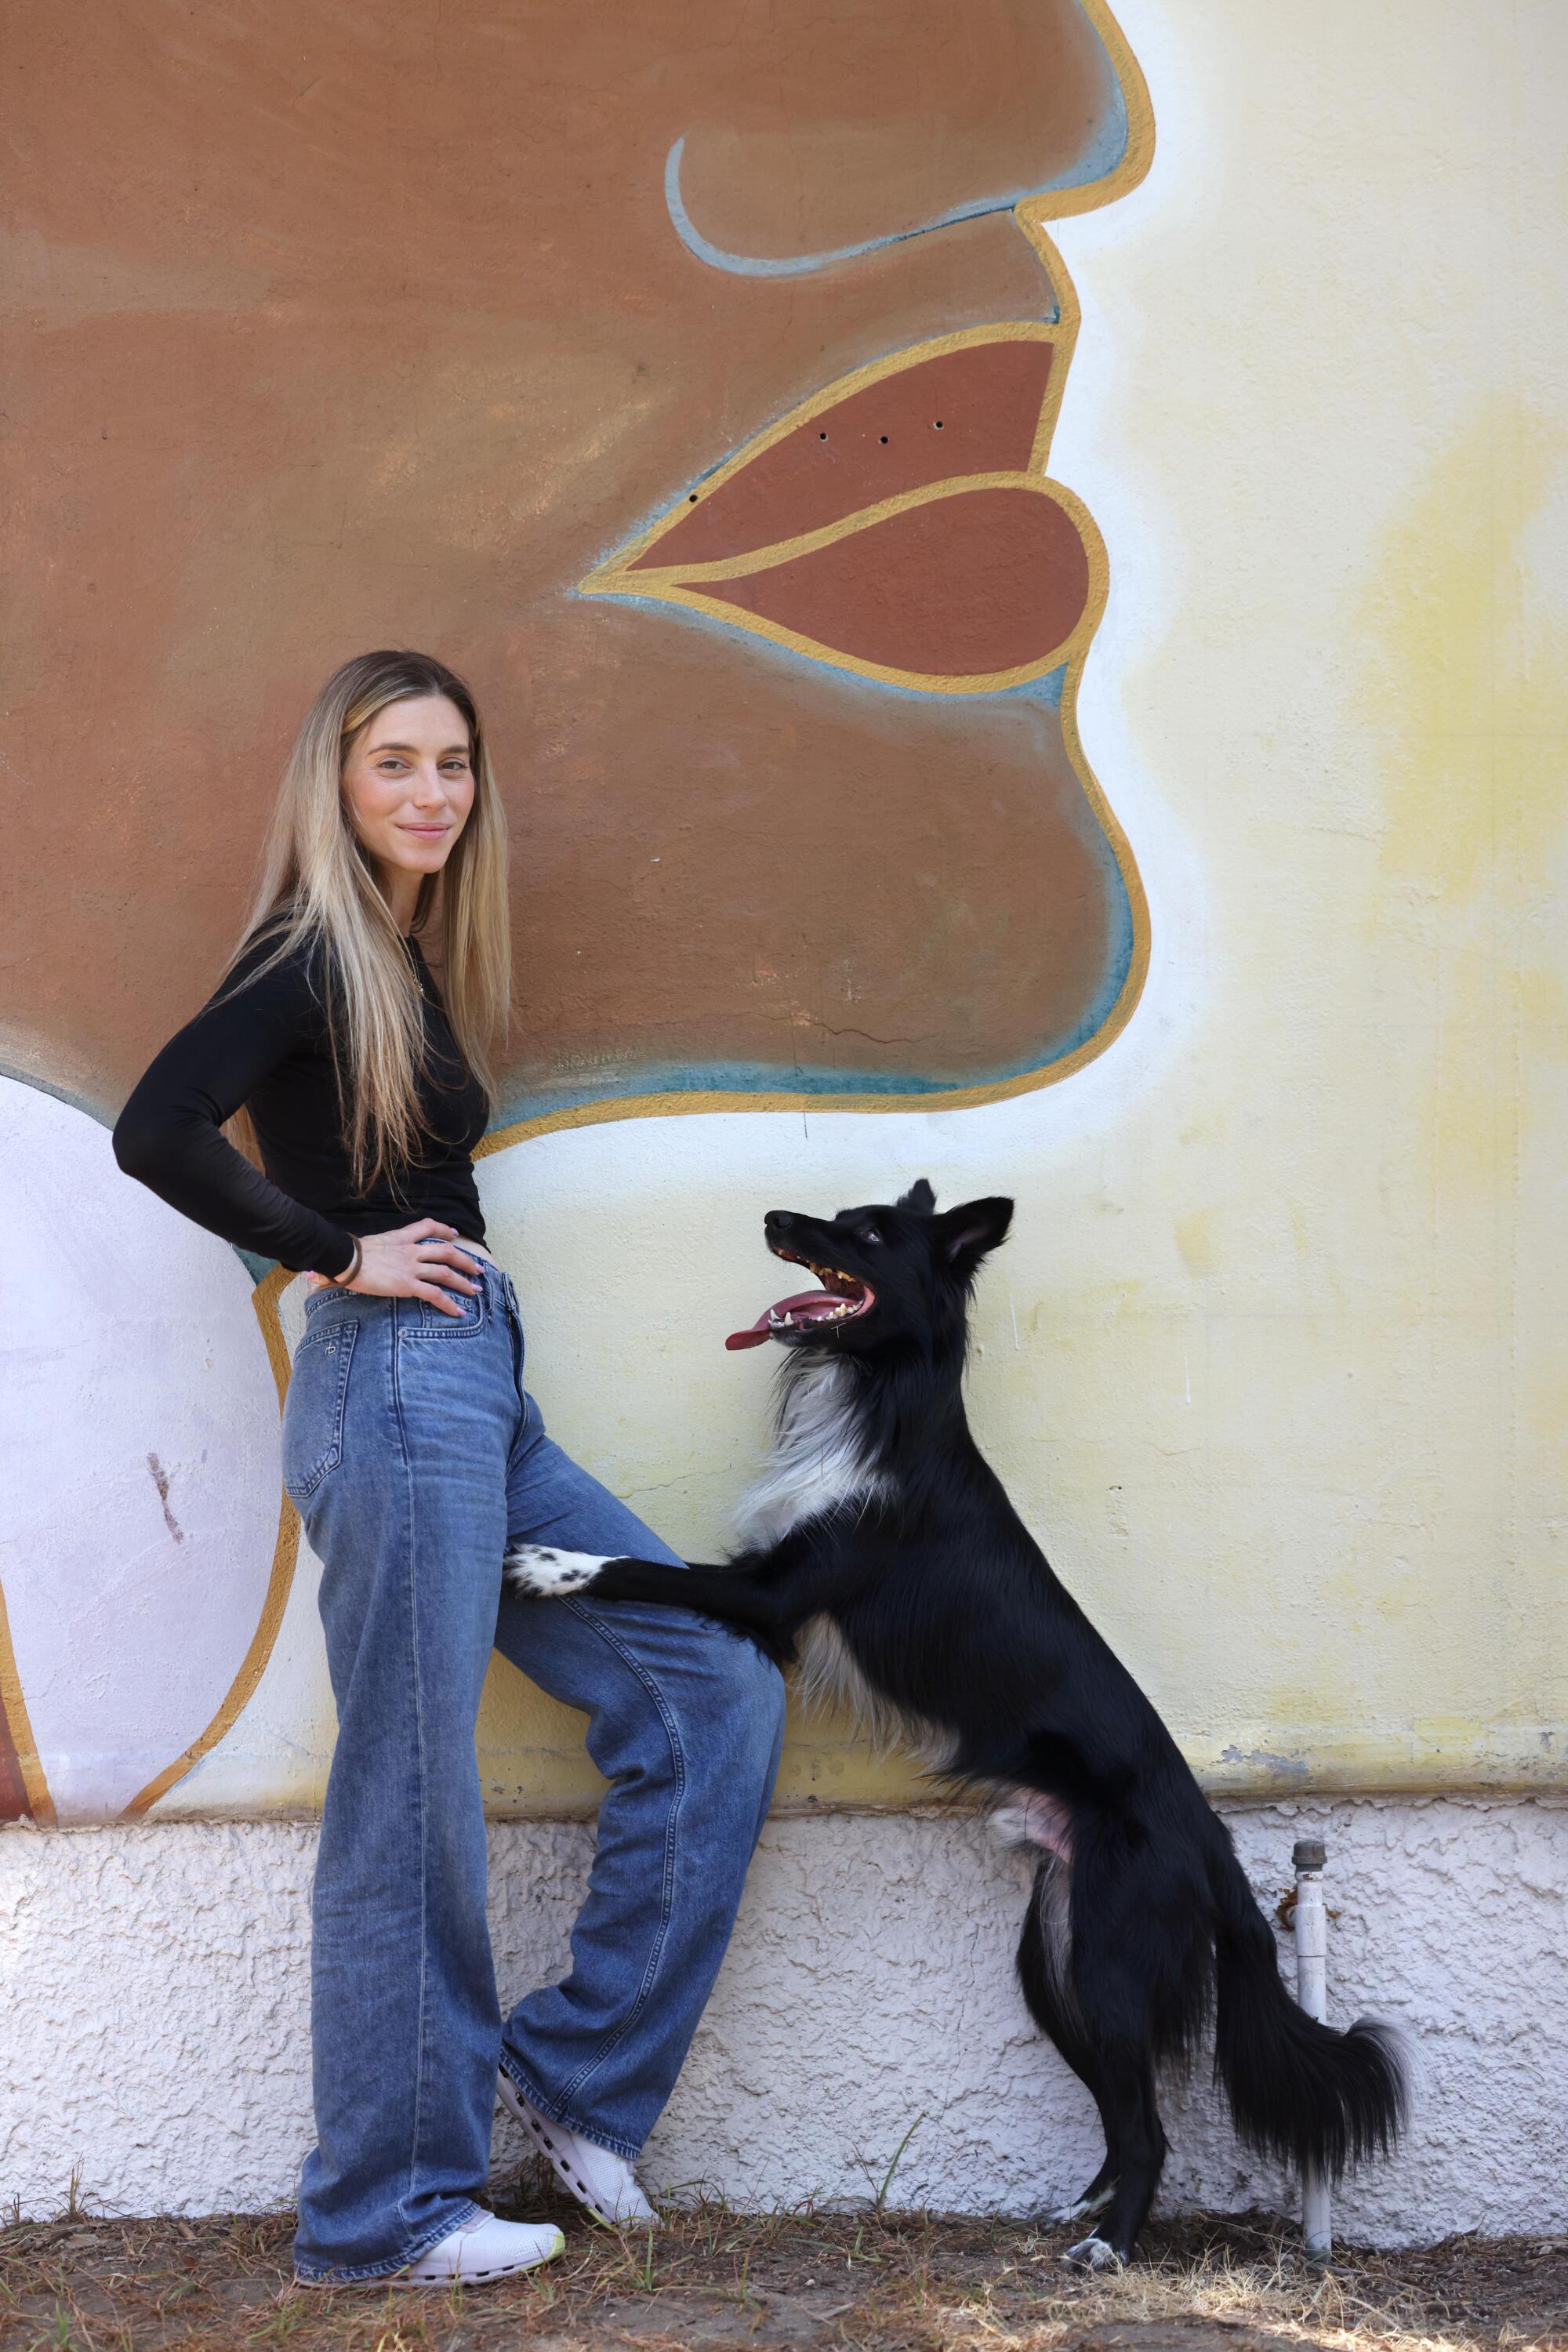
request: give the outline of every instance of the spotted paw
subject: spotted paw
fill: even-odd
[[[1061,2260],[1074,2268],[1096,2272],[1111,2268],[1120,2269],[1125,2267],[1123,2259],[1110,2243],[1092,2234],[1067,2250]]]
[[[558,1597],[584,1590],[606,1564],[608,1557],[520,1543],[508,1549],[503,1564],[506,1580],[515,1592],[527,1597]]]

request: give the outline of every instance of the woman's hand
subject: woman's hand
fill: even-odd
[[[358,1273],[352,1283],[331,1285],[362,1294],[395,1297],[416,1297],[439,1307],[447,1315],[459,1318],[463,1310],[448,1295],[454,1291],[474,1296],[481,1288],[479,1281],[469,1278],[467,1269],[477,1269],[477,1259],[458,1242],[455,1228],[426,1217],[401,1229],[361,1237],[362,1258]],[[313,1288],[330,1283],[331,1278],[314,1274],[308,1277]]]

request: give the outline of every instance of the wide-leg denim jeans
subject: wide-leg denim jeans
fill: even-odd
[[[320,1602],[340,1727],[325,1799],[312,1910],[313,2094],[318,2144],[303,2167],[294,2262],[300,2276],[374,2277],[399,2268],[473,2215],[487,2177],[499,2065],[547,2116],[634,2158],[670,2093],[720,1965],[776,1774],[783,1725],[782,1678],[750,1642],[695,1613],[634,1603],[521,1600],[502,1591],[501,1555],[509,1539],[547,1540],[570,1549],[674,1559],[668,1547],[552,1443],[524,1385],[521,1318],[510,1277],[479,1256],[480,1288],[456,1319],[424,1303],[322,1288],[310,1297],[283,1416],[284,1481],[323,1569]],[[545,1690],[589,1716],[588,1751],[610,1783],[566,1979],[525,1996],[502,2022],[485,1917],[486,1841],[474,1740],[480,1692],[492,1645]]]

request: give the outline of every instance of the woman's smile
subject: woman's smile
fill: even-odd
[[[342,787],[353,829],[369,858],[400,929],[411,924],[422,879],[443,867],[473,805],[475,788],[471,750],[460,711],[442,695],[402,698],[379,712],[345,752]]]

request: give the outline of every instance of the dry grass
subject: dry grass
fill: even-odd
[[[399,2288],[299,2290],[290,2280],[289,2214],[135,2221],[93,2219],[76,2206],[60,2221],[0,2230],[0,2347],[10,2352],[576,2352],[584,2347],[819,2347],[839,2352],[1263,2352],[1307,2344],[1360,2352],[1477,2352],[1482,2347],[1568,2347],[1568,2241],[1463,2239],[1401,2255],[1344,2251],[1326,2275],[1305,2269],[1293,2233],[1269,2219],[1152,2223],[1140,2263],[1121,2275],[1080,2277],[1059,2263],[1070,2232],[923,2214],[794,2211],[742,2217],[716,2203],[678,2214],[656,2237],[621,2237],[595,2228],[529,2183],[525,2210],[560,2219],[569,2239],[563,2257],[523,2279],[466,2294]]]

